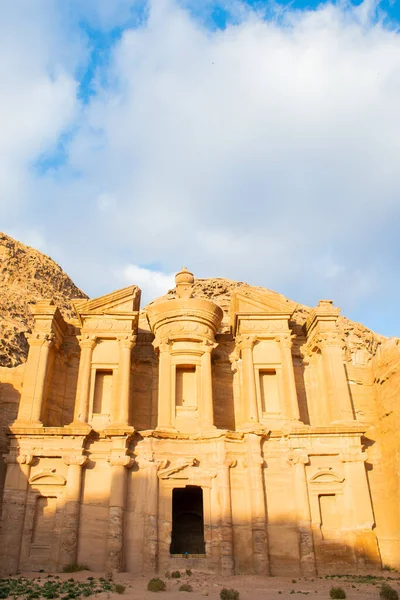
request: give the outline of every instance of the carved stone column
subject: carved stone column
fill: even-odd
[[[134,461],[129,456],[123,455],[111,456],[109,460],[111,468],[111,484],[109,506],[109,516],[107,536],[107,569],[113,571],[119,572],[123,570],[123,535],[126,488],[127,468],[131,467]]]
[[[231,496],[230,469],[236,465],[236,461],[226,457],[219,469],[220,493],[221,515],[221,521],[220,525],[221,535],[221,575],[234,575],[235,569],[233,535]]]
[[[375,523],[370,497],[365,464],[367,457],[360,447],[350,446],[343,451],[339,456],[343,463],[345,480],[344,485],[344,505],[346,509],[344,517],[344,527],[347,531],[348,544],[353,550],[354,557],[358,566],[362,567],[366,565],[380,565],[380,556],[373,527]]]
[[[284,335],[276,338],[279,343],[281,353],[283,386],[285,393],[285,414],[286,418],[298,421],[300,419],[299,404],[297,398],[296,383],[294,375],[292,351],[292,340],[290,335]]]
[[[113,424],[117,423],[123,425],[127,425],[129,420],[130,381],[131,367],[131,351],[136,341],[136,336],[124,336],[119,338],[119,349],[120,353],[119,358],[119,367],[118,371],[119,385],[119,392],[117,402],[113,410]]]
[[[173,423],[172,416],[174,407],[174,403],[171,397],[171,357],[170,353],[171,345],[168,339],[164,339],[154,345],[158,348],[159,354],[159,376],[158,399],[158,414],[157,429],[163,430],[173,429]]]
[[[80,336],[78,338],[81,349],[81,353],[79,367],[76,399],[73,424],[87,423],[88,419],[89,407],[90,380],[91,376],[91,365],[93,350],[96,344],[96,338],[92,336]]]
[[[148,456],[138,457],[136,461],[141,469],[144,473],[146,480],[146,497],[144,509],[144,541],[143,550],[144,554],[143,561],[143,569],[146,571],[158,572],[158,513],[159,491],[158,470],[163,468],[167,465],[167,460],[155,460],[151,452]]]
[[[245,403],[248,424],[258,424],[259,420],[256,390],[253,356],[253,347],[256,340],[255,336],[249,335],[241,335],[236,338],[237,343],[241,352],[242,364],[242,381],[243,387],[242,392]]]
[[[309,501],[305,467],[309,462],[309,456],[304,452],[294,450],[290,459],[294,472],[295,496],[297,513],[299,540],[300,567],[302,575],[307,576],[316,575],[316,562],[312,529],[311,524],[311,515]]]
[[[331,413],[334,417],[333,420],[348,421],[354,420],[353,410],[345,371],[343,361],[343,340],[340,334],[334,332],[330,333],[321,334],[317,340],[321,353],[328,401],[331,408]]]
[[[201,345],[204,352],[201,358],[201,395],[200,418],[204,429],[210,429],[214,428],[213,396],[212,387],[212,374],[211,355],[213,348],[217,345],[210,342],[206,342]]]
[[[251,520],[253,552],[254,570],[256,574],[269,575],[268,540],[266,528],[266,521],[265,498],[263,478],[263,470],[264,460],[261,455],[260,440],[259,436],[252,434],[248,434],[248,457],[247,466],[248,482],[251,498],[252,522]]]
[[[61,545],[61,554],[60,558],[61,566],[77,562],[77,552],[79,535],[80,515],[81,498],[82,488],[82,470],[87,461],[87,457],[80,454],[75,455],[69,455],[63,457],[64,462],[68,467],[67,479],[65,493],[65,500],[63,526]]]
[[[28,336],[29,350],[29,354],[26,369],[24,383],[18,415],[18,422],[25,422],[29,421],[29,425],[43,426],[41,420],[48,371],[50,351],[55,341],[55,335],[52,333],[41,334],[35,333]]]
[[[4,575],[14,574],[18,570],[19,564],[26,509],[30,472],[33,459],[32,455],[22,454],[16,457],[12,455],[6,456],[7,469],[3,496],[2,519],[0,531],[0,575]]]

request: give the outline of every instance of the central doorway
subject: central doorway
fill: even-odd
[[[203,504],[203,491],[201,487],[188,485],[184,488],[177,488],[173,489],[172,500],[172,533],[170,551],[171,554],[205,554],[204,527]]]

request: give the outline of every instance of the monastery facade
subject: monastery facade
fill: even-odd
[[[29,337],[29,354],[21,379],[17,418],[10,424],[2,507],[0,562],[2,574],[25,570],[56,571],[71,563],[85,563],[94,571],[160,572],[189,567],[225,574],[312,575],[330,572],[368,571],[381,567],[381,550],[388,542],[377,537],[365,446],[366,423],[355,403],[344,359],[344,336],[338,325],[339,309],[324,299],[309,314],[301,327],[293,321],[294,305],[275,294],[245,286],[232,289],[229,306],[222,308],[214,300],[193,296],[194,276],[185,269],[177,274],[175,294],[152,303],[140,314],[140,291],[135,285],[96,299],[75,301],[76,321],[66,322],[53,302],[42,301],[33,306],[35,326]]]

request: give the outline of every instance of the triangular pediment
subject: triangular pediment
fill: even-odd
[[[282,296],[273,293],[254,290],[246,290],[240,289],[233,292],[231,296],[231,308],[232,314],[266,315],[266,314],[287,316],[291,316],[294,310],[296,305]]]
[[[117,314],[125,314],[139,311],[141,290],[137,286],[133,285],[125,288],[97,298],[88,300],[77,299],[73,301],[73,304],[80,322],[83,316]]]

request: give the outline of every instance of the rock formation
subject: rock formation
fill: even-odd
[[[0,366],[9,367],[14,367],[26,361],[28,349],[25,333],[31,332],[33,320],[30,308],[36,301],[46,298],[52,298],[64,317],[68,320],[73,314],[71,298],[88,298],[85,294],[76,286],[57,263],[47,256],[36,250],[19,242],[0,232]]]

